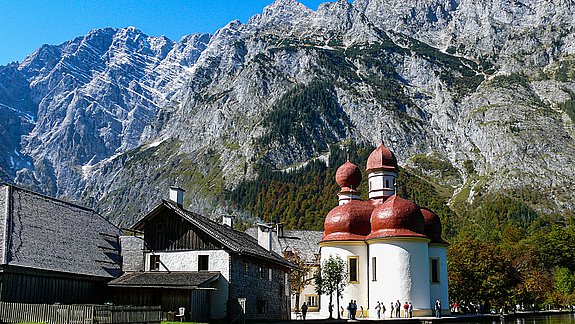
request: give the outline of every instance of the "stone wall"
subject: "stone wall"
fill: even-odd
[[[245,298],[246,302],[245,306],[246,310],[245,315],[245,319],[288,319],[290,314],[289,286],[287,282],[286,270],[273,264],[256,259],[242,256],[233,256],[231,264],[230,299],[229,312],[231,319],[235,318],[240,312],[239,298]],[[260,273],[260,267],[264,267],[263,274],[263,279]]]
[[[7,200],[8,202],[8,186],[4,185],[0,185],[0,264],[4,264],[5,262],[4,258],[5,254],[5,245],[7,241],[5,235],[7,227],[8,210],[7,209],[8,205]]]

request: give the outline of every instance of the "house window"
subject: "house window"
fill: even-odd
[[[156,231],[159,232],[163,232],[164,230],[164,224],[162,223],[156,223]]]
[[[372,281],[377,281],[377,269],[376,265],[377,265],[376,261],[376,257],[372,257],[372,261],[371,265],[372,269]]]
[[[318,299],[319,301],[318,295],[306,295],[305,298],[307,305],[307,306],[312,307],[318,307]]]
[[[267,305],[267,301],[264,299],[258,299],[257,302],[257,310],[258,314],[267,314],[268,310]]]
[[[272,268],[269,268],[269,276],[268,280],[271,281],[272,281],[273,275],[273,273]]]
[[[385,188],[390,188],[389,185],[389,181],[387,178],[385,181]]]
[[[430,259],[430,263],[431,271],[430,276],[431,282],[432,284],[436,284],[440,283],[439,274],[439,259],[435,258],[431,258],[433,259]]]
[[[352,256],[348,257],[348,266],[349,282],[352,283],[359,283],[359,257],[355,256]]]
[[[150,271],[159,271],[160,269],[160,255],[150,255],[150,259],[149,268]]]
[[[244,264],[244,276],[248,276],[249,270],[249,266],[247,262],[245,263]]]
[[[260,266],[259,269],[259,276],[261,279],[265,279],[266,278],[267,270],[266,272],[266,267],[262,266]]]
[[[198,271],[208,271],[209,269],[209,256],[207,255],[199,255],[198,258]]]

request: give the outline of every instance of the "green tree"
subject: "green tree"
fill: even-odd
[[[450,295],[453,299],[468,302],[480,302],[488,307],[491,305],[499,306],[503,306],[510,300],[513,290],[519,281],[519,277],[508,255],[499,247],[492,243],[488,243],[470,239],[465,239],[451,245],[448,252],[449,283]]]
[[[329,258],[322,263],[319,271],[316,277],[316,292],[319,294],[328,294],[330,298],[328,308],[330,313],[329,318],[333,318],[332,314],[333,310],[333,293],[336,293],[337,297],[337,309],[339,309],[339,300],[341,295],[347,284],[347,271],[345,262],[338,256],[331,255]],[[338,313],[338,318],[340,317],[339,310]]]
[[[310,283],[314,279],[313,276],[307,276],[312,270],[311,266],[305,262],[305,260],[301,258],[299,254],[291,251],[284,251],[284,257],[299,268],[294,270],[290,273],[289,280],[290,284],[291,294],[295,296],[296,300],[296,310],[299,310],[299,306],[300,302],[299,297],[306,285]]]

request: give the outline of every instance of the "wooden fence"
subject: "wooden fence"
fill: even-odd
[[[162,318],[162,313],[159,306],[115,306],[93,305],[58,305],[36,304],[8,303],[0,302],[0,322],[5,323],[33,322],[37,323],[58,324],[107,324],[140,323],[160,323]]]

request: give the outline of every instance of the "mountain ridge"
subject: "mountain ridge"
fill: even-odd
[[[419,154],[436,154],[461,174],[462,183],[453,187],[452,203],[471,202],[479,193],[506,190],[542,192],[532,204],[552,213],[573,210],[571,185],[575,174],[565,166],[572,165],[575,148],[573,142],[573,121],[561,107],[575,90],[574,61],[574,26],[568,18],[574,9],[570,2],[520,1],[494,0],[482,7],[476,2],[425,0],[409,6],[397,1],[357,0],[351,4],[344,1],[321,4],[316,12],[292,0],[278,0],[244,24],[234,20],[213,35],[188,35],[176,42],[161,37],[151,38],[133,28],[100,30],[105,45],[108,41],[116,47],[81,45],[95,40],[97,31],[60,45],[70,51],[82,49],[82,53],[66,57],[50,46],[41,48],[19,65],[25,80],[33,80],[24,96],[39,107],[36,125],[22,123],[11,139],[7,151],[23,155],[20,169],[11,168],[9,162],[0,163],[0,169],[17,183],[33,185],[48,193],[85,201],[89,206],[97,206],[117,223],[128,222],[154,203],[135,206],[153,195],[161,197],[166,186],[177,183],[201,194],[187,199],[200,211],[230,212],[215,202],[224,190],[233,190],[241,181],[257,177],[257,163],[264,162],[276,169],[287,169],[325,154],[331,146],[349,140],[373,144],[381,140],[380,129],[403,165]],[[103,67],[81,66],[80,57],[108,64]],[[121,84],[121,90],[107,84],[102,78]],[[9,98],[0,87],[0,103]],[[103,115],[106,123],[94,124]],[[553,200],[546,207],[541,199]]]

